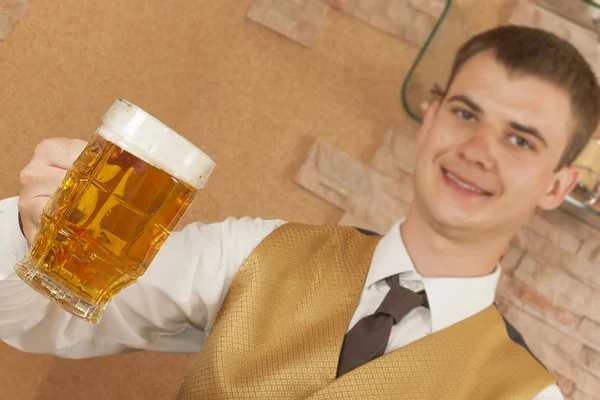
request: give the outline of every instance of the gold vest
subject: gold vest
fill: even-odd
[[[287,224],[277,229],[262,242],[242,265],[232,284],[213,328],[202,351],[186,372],[176,396],[177,400],[270,399],[407,399],[501,399],[528,400],[556,380],[524,349],[510,339],[503,319],[493,306],[468,319],[416,341],[366,364],[336,379],[338,360],[346,330],[357,306],[379,237],[365,235],[350,227],[318,227],[295,224]]]

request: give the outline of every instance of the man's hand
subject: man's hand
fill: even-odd
[[[67,170],[71,169],[73,163],[84,149],[87,143],[83,140],[62,138],[44,139],[36,148],[32,159],[29,163],[20,173],[20,195],[18,206],[22,224],[23,232],[28,242],[32,243],[38,228],[43,208],[61,184]]]

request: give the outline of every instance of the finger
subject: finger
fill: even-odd
[[[73,163],[85,148],[87,142],[78,139],[56,138],[44,139],[36,148],[35,155],[40,158],[46,160],[48,165],[53,166],[67,170],[72,168]]]
[[[67,171],[61,168],[44,166],[33,163],[29,165],[21,172],[20,177],[21,190],[20,197],[26,199],[30,199],[42,195],[50,195],[56,191],[63,181]]]
[[[26,206],[27,212],[21,213],[23,229],[25,236],[29,243],[32,243],[38,230],[40,223],[42,213],[44,208],[50,199],[50,196],[40,196],[28,202]]]
[[[70,169],[73,163],[85,149],[88,144],[86,141],[78,139],[70,139],[67,144],[67,154],[68,158],[72,160],[71,165],[68,169]]]
[[[57,150],[50,153],[48,159],[50,161],[50,165],[67,170],[71,169],[75,161],[85,148],[87,144],[85,141],[72,139],[57,138]]]
[[[46,205],[51,198],[51,196],[40,196],[27,202],[25,206],[27,211],[22,213],[22,220],[24,227],[31,225],[35,227],[39,226],[40,222],[40,218]]]

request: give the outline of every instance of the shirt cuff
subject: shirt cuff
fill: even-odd
[[[3,200],[0,200],[0,281],[15,274],[14,267],[17,262],[27,254],[28,250],[28,244],[20,229],[19,225],[18,206],[18,197],[14,197]]]

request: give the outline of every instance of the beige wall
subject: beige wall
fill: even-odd
[[[369,161],[389,126],[396,122],[410,124],[400,106],[399,90],[417,49],[338,11],[330,12],[325,27],[309,50],[244,19],[251,0],[207,0],[159,2],[124,0],[117,2],[36,0],[5,42],[0,42],[0,198],[18,194],[17,172],[26,164],[37,142],[45,137],[60,136],[87,138],[93,133],[102,114],[119,95],[139,105],[191,139],[214,158],[219,166],[186,220],[216,221],[231,215],[273,217],[313,223],[336,223],[341,215],[339,210],[293,183],[293,178],[315,137],[333,145],[359,160]],[[0,398],[24,400],[167,399],[190,356],[153,354],[137,354],[82,361],[58,360],[48,356],[28,355],[0,344]]]

